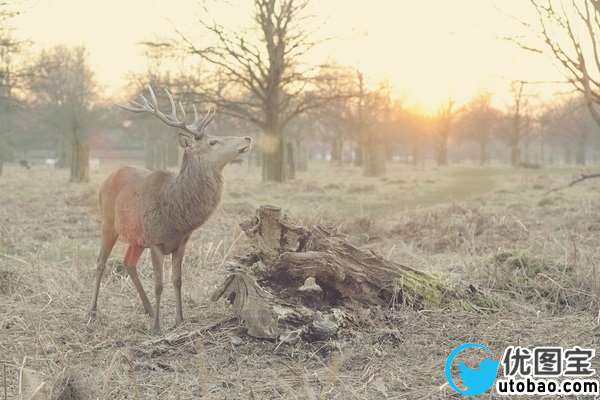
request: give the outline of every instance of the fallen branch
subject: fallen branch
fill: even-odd
[[[579,183],[589,179],[600,178],[600,173],[595,173],[593,174],[583,174],[579,177],[573,180],[566,185],[551,189],[544,193],[544,196],[549,194],[555,192],[571,187]]]
[[[172,334],[143,342],[136,346],[134,350],[137,353],[147,354],[148,350],[154,355],[166,352],[169,348],[183,345],[192,342],[197,338],[209,331],[217,328],[233,320],[233,318],[226,318],[195,330],[176,334]]]

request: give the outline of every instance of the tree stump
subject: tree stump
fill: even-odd
[[[347,314],[342,309],[348,305],[357,306],[409,307],[414,309],[437,308],[459,297],[479,296],[480,292],[470,289],[460,295],[437,277],[387,259],[369,250],[361,249],[353,245],[333,229],[318,225],[308,228],[292,221],[282,214],[280,207],[262,206],[257,211],[256,216],[242,223],[241,227],[251,242],[251,252],[228,265],[233,272],[214,294],[211,299],[227,298],[233,305],[235,313],[244,321],[251,336],[291,341],[301,338],[309,340],[321,340],[335,335]]]

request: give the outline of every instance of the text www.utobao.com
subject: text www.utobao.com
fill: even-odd
[[[588,395],[600,396],[600,382],[596,379],[568,379],[560,381],[555,379],[540,379],[526,378],[522,379],[510,378],[505,379],[498,379],[496,382],[496,390],[499,395],[559,395],[563,394]]]

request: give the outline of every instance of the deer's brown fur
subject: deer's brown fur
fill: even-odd
[[[101,196],[100,205],[107,224],[112,224],[111,228],[125,241],[145,248],[157,245],[163,254],[171,254],[180,242],[182,236],[187,236],[208,219],[220,201],[223,185],[221,170],[216,170],[207,163],[192,160],[185,162],[197,165],[184,165],[179,176],[165,171],[150,171],[129,167],[121,168],[108,177],[100,189]],[[114,214],[111,221],[110,214]]]

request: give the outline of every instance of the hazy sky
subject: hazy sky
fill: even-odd
[[[511,16],[531,20],[534,16],[528,0],[319,0],[312,3],[312,11],[321,27],[323,37],[335,37],[312,54],[312,61],[335,60],[340,63],[359,66],[372,80],[389,79],[398,95],[431,111],[450,96],[462,103],[479,91],[497,92],[496,103],[501,106],[507,104],[509,82],[514,79],[541,80],[561,80],[562,76],[546,57],[524,52],[501,38],[513,34],[520,26]],[[98,79],[106,88],[108,94],[118,95],[124,83],[126,72],[144,70],[145,62],[137,42],[159,36],[172,36],[175,26],[193,37],[200,38],[202,34],[196,22],[205,4],[214,19],[227,26],[235,27],[251,22],[252,1],[248,0],[27,0],[24,12],[14,22],[19,36],[33,40],[36,49],[61,43],[86,45]],[[545,95],[556,88],[540,86],[535,90]]]

